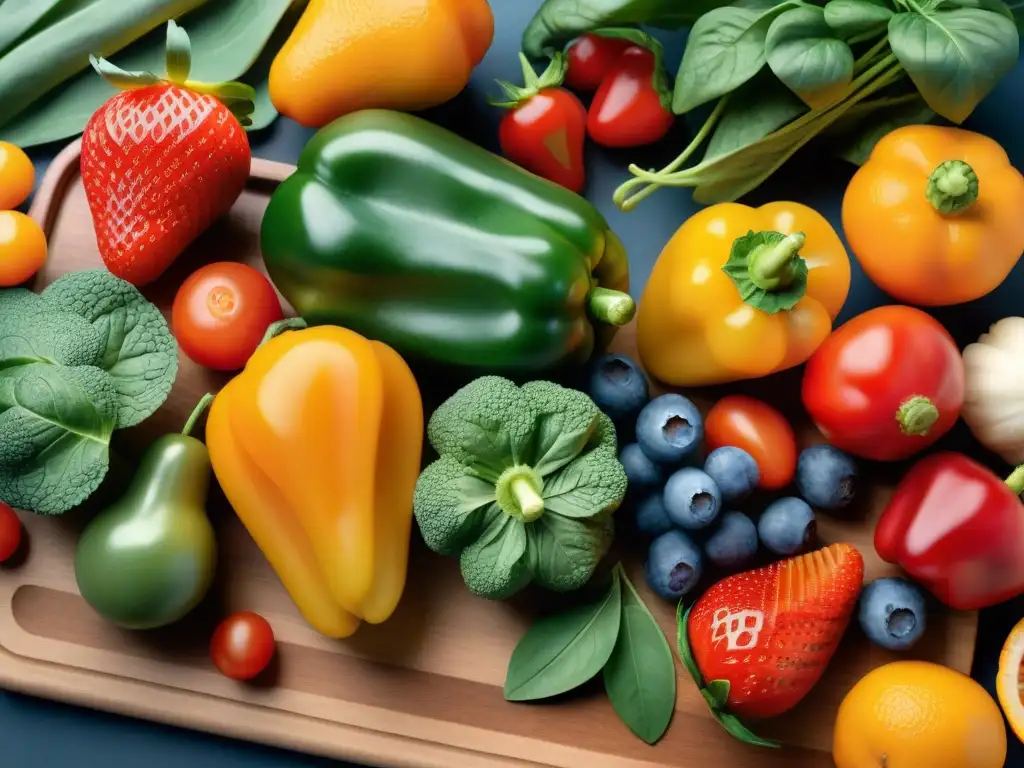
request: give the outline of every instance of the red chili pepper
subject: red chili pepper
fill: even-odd
[[[848,321],[831,334],[808,361],[803,379],[802,392],[804,406],[827,440],[840,449],[863,458],[886,461],[905,459],[929,446],[947,432],[958,419],[964,399],[964,366],[956,343],[938,321],[918,309],[898,305],[875,308]]]
[[[1018,495],[1024,488],[1024,466],[1018,467],[1005,481],[975,461],[959,453],[943,452],[924,458],[911,468],[894,492],[876,527],[874,543],[879,556],[885,561],[897,564],[948,606],[961,610],[976,610],[1000,603],[1024,592],[1024,512]]]
[[[565,84],[572,89],[585,93],[591,93],[597,90],[608,73],[621,55],[632,44],[626,39],[603,37],[590,32],[581,36],[567,51],[568,69],[565,79]]]
[[[602,82],[589,109],[587,125],[588,134],[596,143],[608,147],[635,147],[654,143],[665,136],[674,122],[674,115],[669,107],[670,98],[666,91],[655,88],[655,70],[660,65],[653,52],[643,47],[634,45],[625,50],[611,68]]]
[[[524,54],[520,53],[525,86],[519,87],[503,81],[497,81],[509,100],[492,104],[508,109],[499,126],[499,142],[506,158],[526,169],[578,193],[582,191],[585,180],[583,153],[587,111],[577,97],[561,87],[566,71],[566,59],[558,52],[544,73],[538,76]]]

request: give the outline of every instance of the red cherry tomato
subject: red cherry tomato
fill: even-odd
[[[965,394],[965,376],[962,358],[954,340],[941,324],[925,312],[911,307],[895,305],[876,308],[847,321],[829,336],[807,362],[801,390],[804,406],[827,440],[841,450],[867,459],[890,461],[905,459],[934,443],[954,425],[960,414]]]
[[[616,38],[609,38],[589,33],[581,36],[567,51],[568,69],[565,79],[565,84],[574,90],[585,93],[591,93],[597,90],[607,74],[622,53],[632,44],[628,40]]]
[[[0,564],[11,558],[19,548],[22,537],[22,527],[19,519],[11,507],[5,503],[0,502]]]
[[[582,191],[585,180],[583,152],[587,115],[584,107],[577,97],[563,88],[548,88],[528,98],[504,116],[499,127],[500,145],[506,158],[528,170],[578,193]]]
[[[608,147],[634,147],[654,143],[666,135],[674,121],[674,114],[663,106],[660,95],[654,86],[655,57],[651,51],[640,46],[629,46],[613,65],[598,89],[589,110],[587,125],[588,134],[596,143]]]
[[[260,343],[269,325],[284,318],[277,294],[268,279],[252,267],[236,262],[219,262],[202,267],[187,278],[178,291],[172,309],[172,329],[180,347],[191,360],[207,368],[227,371],[241,369]]]
[[[256,676],[268,666],[275,653],[276,647],[273,631],[268,622],[262,616],[250,611],[243,611],[230,615],[218,626],[213,635],[210,648],[211,658],[218,670],[227,677],[237,680],[247,680]]]
[[[708,452],[723,446],[738,447],[748,452],[757,462],[760,473],[759,488],[773,490],[781,489],[790,483],[794,476],[797,462],[797,444],[794,432],[783,414],[765,402],[744,395],[730,395],[719,400],[709,411],[705,420],[705,439]]]

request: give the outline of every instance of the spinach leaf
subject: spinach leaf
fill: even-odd
[[[899,127],[928,123],[935,118],[935,113],[919,95],[914,98],[896,103],[897,99],[881,99],[864,102],[858,105],[847,114],[850,125],[845,127],[847,136],[840,144],[838,153],[840,157],[856,165],[861,165],[866,162],[875,146],[881,138]]]
[[[731,95],[704,155],[705,161],[730,153],[753,144],[809,111],[807,105],[770,72],[764,71]]]
[[[1010,5],[1000,0],[942,0],[938,6],[938,10],[951,10],[959,8],[969,8],[992,11],[1018,23],[1018,27],[1024,17],[1024,0],[1010,0]]]
[[[518,643],[510,659],[504,689],[504,697],[511,702],[541,699],[565,693],[592,679],[605,666],[615,646],[621,622],[622,591],[618,573],[613,573],[610,589],[598,599],[577,605],[561,613],[551,615],[537,621]]]
[[[1004,75],[1012,69],[1019,55],[1019,39],[1015,24],[1004,16],[991,11],[972,8],[961,8],[952,10],[910,12],[895,15],[889,22],[889,39],[893,51],[931,108],[940,115],[956,123],[961,123]]]
[[[0,499],[13,506],[27,509],[39,514],[60,514],[83,502],[100,484],[107,472],[109,441],[116,424],[118,401],[110,376],[99,368],[88,366],[69,367],[44,363],[34,363],[0,369]]]
[[[608,455],[598,449],[581,456],[555,474],[545,479],[542,493],[545,509],[570,518],[587,518],[611,512],[618,506],[625,477],[624,469],[620,475],[618,463],[609,466]]]
[[[108,372],[119,396],[117,428],[135,426],[150,416],[164,403],[171,390],[178,368],[177,345],[160,310],[144,298],[136,287],[103,269],[95,269],[68,273],[50,284],[40,295],[52,308],[80,315],[91,324],[101,341],[100,355],[96,365]]]
[[[607,552],[614,537],[614,526],[610,516],[597,518],[573,519],[546,511],[539,519],[527,525],[529,567],[537,584],[556,592],[570,592],[589,581],[600,561]]]
[[[605,688],[613,707],[632,732],[649,744],[655,744],[666,731],[675,709],[676,691],[676,676],[672,651],[664,634],[622,569],[618,564],[619,575],[624,587],[622,591],[622,611],[617,641],[603,672]]]
[[[838,36],[844,39],[884,32],[889,20],[895,14],[883,0],[829,0],[824,9],[825,22],[833,29]]]
[[[495,599],[501,599],[522,589],[529,581],[531,576],[527,556],[527,534],[523,523],[506,514],[495,504],[485,510],[484,515],[485,528],[480,536],[463,549],[460,558],[460,566],[464,572],[493,574],[493,581],[506,585],[503,595],[487,595]]]
[[[768,64],[779,79],[811,107],[816,109],[829,106],[844,94],[853,77],[854,57],[849,45],[837,37],[833,29],[826,23],[824,10],[816,7],[804,7],[789,10],[775,18],[767,33],[765,47]]]
[[[715,9],[702,16],[692,27],[677,76],[672,107],[675,114],[683,114],[700,105],[724,95],[744,84],[756,75],[766,65],[765,44],[768,30],[775,18],[796,4],[794,0],[788,0],[766,10],[729,6]]]

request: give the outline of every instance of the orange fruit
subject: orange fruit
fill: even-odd
[[[1006,718],[1018,739],[1024,741],[1024,705],[1021,694],[1024,690],[1024,631],[1024,620],[1021,620],[1010,632],[1001,651],[996,681],[997,696]]]
[[[981,685],[962,673],[933,663],[920,661],[897,661],[878,668],[865,675],[845,697],[839,708],[834,732],[833,759],[837,768],[1003,768],[1007,754],[1006,730],[998,706]]]
[[[28,156],[18,147],[8,142],[0,141],[0,210],[13,209],[25,201],[31,192],[34,184],[35,176],[34,168]]]
[[[10,210],[0,210],[0,287],[11,287],[21,284],[33,276],[45,263],[47,252],[47,244],[45,236],[41,228],[33,219],[22,213]]]

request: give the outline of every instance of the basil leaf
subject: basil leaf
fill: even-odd
[[[889,39],[893,51],[931,108],[940,115],[956,123],[963,122],[1000,79],[1014,67],[1019,54],[1019,38],[1015,25],[1004,16],[987,10],[961,8],[923,13],[904,13],[895,15],[889,22]]]
[[[572,518],[586,518],[613,512],[620,502],[626,481],[625,472],[617,462],[609,462],[606,452],[596,450],[584,455],[545,480],[542,493],[546,510]]]
[[[616,712],[632,732],[649,744],[657,743],[667,729],[675,710],[676,692],[676,676],[672,652],[664,634],[619,565],[620,579],[623,583],[621,620],[617,641],[603,672],[605,689]]]
[[[610,589],[596,600],[576,605],[561,613],[551,615],[537,621],[518,643],[510,659],[504,689],[505,700],[526,701],[546,698],[568,692],[593,678],[605,666],[615,646],[620,627],[622,597],[621,586],[617,573],[613,573]]]
[[[542,516],[526,527],[531,571],[536,584],[559,593],[571,591],[588,581],[607,552],[614,537],[614,527],[611,517],[576,519],[567,518],[547,510]]]
[[[683,114],[700,105],[724,95],[742,85],[756,75],[766,64],[765,49],[766,35],[773,20],[784,11],[797,3],[787,1],[767,10],[729,6],[712,10],[700,18],[692,27],[677,76],[672,107],[675,114]]]
[[[472,585],[480,582],[477,574],[491,574],[491,582],[505,585],[504,595],[486,595],[496,599],[511,595],[526,586],[530,579],[529,563],[526,557],[527,545],[527,536],[524,524],[507,515],[495,504],[485,511],[485,529],[480,537],[468,544],[461,554],[460,565],[467,585],[472,591]]]
[[[824,17],[827,24],[840,37],[844,39],[884,32],[889,20],[893,15],[893,11],[885,4],[884,0],[831,0],[824,6]]]
[[[866,162],[878,141],[887,134],[900,127],[927,123],[935,118],[935,113],[919,95],[913,99],[894,104],[895,99],[879,99],[861,103],[847,114],[854,128],[840,145],[838,155],[849,162],[859,166]]]
[[[843,95],[852,80],[854,67],[854,57],[849,45],[837,37],[832,28],[826,23],[824,10],[816,7],[804,7],[786,11],[773,21],[767,33],[765,48],[768,64],[778,78],[812,108],[826,108]]]
[[[704,157],[706,161],[752,145],[808,111],[806,104],[772,74],[766,70],[731,95],[707,148]]]
[[[1024,15],[1024,0],[1012,0],[1009,5],[1001,0],[942,0],[937,9],[942,10],[950,10],[960,8],[970,8],[991,11],[1002,15],[1011,20],[1017,21],[1019,27]]]

